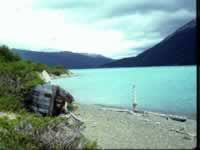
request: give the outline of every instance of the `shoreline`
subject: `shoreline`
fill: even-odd
[[[164,111],[158,111],[151,109],[145,109],[147,110],[143,109],[138,109],[136,110],[140,113],[150,113],[160,115],[172,115],[176,116],[185,117],[190,120],[195,120],[195,121],[197,120],[197,116],[195,115],[196,116],[191,115],[187,115],[178,113],[167,113]],[[86,104],[78,102],[78,104],[83,105],[93,105],[101,107],[117,109],[122,109],[131,111],[133,110],[128,107],[118,106],[113,105],[97,104]]]
[[[156,111],[150,110],[146,110],[140,109],[142,110],[136,109],[136,111],[134,112],[132,112],[132,110],[128,108],[124,107],[116,106],[112,105],[96,104],[86,104],[78,102],[75,104],[81,105],[96,106],[108,111],[112,110],[110,109],[117,110],[118,110],[122,112],[127,112],[138,114],[150,114],[162,117],[172,116],[176,116],[181,118],[182,118],[182,117],[187,119],[185,120],[190,120],[197,121],[197,118],[195,117],[189,117],[185,115],[175,114],[171,113],[167,113]]]
[[[172,148],[172,149],[176,148],[180,149],[191,148],[196,148],[196,120],[187,119],[185,122],[182,122],[166,118],[161,116],[155,115],[155,113],[129,113],[127,110],[120,112],[120,109],[115,109],[118,111],[111,111],[108,109],[102,109],[103,107],[97,105],[76,103],[79,108],[74,113],[84,121],[85,130],[84,128],[83,133],[88,139],[95,139],[101,148],[106,149],[120,149],[128,148],[127,149],[133,148],[140,149],[149,148],[153,149],[157,148],[161,149]]]

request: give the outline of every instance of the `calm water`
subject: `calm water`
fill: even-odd
[[[52,81],[53,84],[59,85],[68,91],[74,96],[76,100],[82,103],[93,104],[99,104],[131,108],[133,97],[133,90],[132,86],[135,85],[136,87],[136,92],[138,107],[139,109],[148,110],[166,113],[171,113],[181,115],[186,115],[189,117],[194,117],[196,114],[196,66],[184,66],[182,67],[160,67],[132,68],[98,69],[81,69],[71,70],[80,76],[75,77],[59,79]]]

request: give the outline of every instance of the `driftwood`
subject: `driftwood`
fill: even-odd
[[[169,131],[174,131],[178,133],[183,134],[187,136],[194,137],[196,137],[196,135],[191,133],[185,132],[187,131],[183,130],[178,129],[180,130],[176,129],[172,128],[173,129],[169,129]]]
[[[168,118],[168,115],[160,113],[152,112],[146,112],[144,113],[151,114],[156,116],[165,117],[163,118]]]
[[[67,119],[71,117],[78,121],[78,122],[83,123],[84,123],[84,121],[76,116],[76,115],[69,111],[68,111],[67,107],[67,103],[66,101],[64,107],[65,113],[69,113],[69,115],[65,115]]]
[[[76,116],[76,115],[71,112],[69,112],[71,117],[80,122],[80,123],[84,123],[84,121]]]
[[[123,109],[113,108],[106,108],[104,107],[99,109],[104,110],[106,110],[118,112],[126,112],[132,114],[133,114],[133,111],[127,109]]]
[[[151,112],[139,110],[132,111],[127,109],[110,108],[103,107],[99,109],[104,110],[106,110],[118,112],[126,112],[130,114],[136,113],[143,114],[151,114],[153,115],[162,117],[167,119],[171,119],[177,121],[183,122],[187,121],[187,118],[182,116],[172,115],[163,114],[161,113]]]
[[[151,112],[145,112],[147,113],[158,116],[168,119],[171,119],[177,121],[183,122],[187,121],[187,118],[182,116],[172,115],[163,114],[159,113]]]
[[[140,110],[136,110],[133,112],[141,114],[146,114],[148,112]]]
[[[180,116],[172,115],[168,115],[168,116],[170,119],[182,122],[185,122],[187,119],[188,118]]]

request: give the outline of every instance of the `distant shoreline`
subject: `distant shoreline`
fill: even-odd
[[[70,72],[69,74],[65,73],[67,74],[62,74],[58,76],[54,75],[51,74],[50,76],[51,80],[60,79],[65,78],[74,77],[78,76],[78,75]]]
[[[151,68],[166,67],[170,68],[173,67],[195,67],[198,65],[194,64],[192,65],[170,65],[166,66],[168,65],[164,66],[131,66],[117,67],[103,67],[89,68],[71,68],[71,70],[85,70],[89,69],[87,70],[96,69],[121,69],[125,68],[123,69],[130,68],[138,68],[136,69],[141,68]]]

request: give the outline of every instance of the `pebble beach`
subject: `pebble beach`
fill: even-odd
[[[106,110],[103,110],[101,106],[96,105],[78,104],[79,108],[75,112],[76,115],[81,118],[84,122],[84,129],[82,132],[86,137],[92,140],[96,140],[99,147],[103,149],[192,149],[196,147],[196,120],[192,120],[188,119],[184,122],[181,122],[165,118],[151,114],[143,114],[122,112],[118,112]]]

